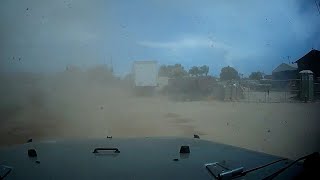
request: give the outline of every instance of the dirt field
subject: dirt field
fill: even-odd
[[[319,104],[287,103],[257,103],[208,101],[186,102],[176,102],[170,101],[165,97],[158,96],[154,97],[135,97],[123,88],[104,85],[100,83],[78,81],[73,79],[71,81],[66,78],[57,78],[43,81],[31,86],[22,86],[22,84],[8,83],[1,88],[0,135],[1,146],[25,142],[29,137],[38,140],[69,138],[105,137],[109,135],[116,137],[167,136],[174,136],[193,137],[193,134],[198,134],[201,138],[277,155],[293,158],[315,151],[320,151],[320,133]]]

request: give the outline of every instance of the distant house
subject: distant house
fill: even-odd
[[[278,66],[272,71],[272,79],[277,80],[281,80],[296,79],[298,76],[298,69],[295,65],[285,64],[287,63],[283,63]]]
[[[312,49],[309,53],[308,53],[295,62],[298,66],[298,70],[299,72],[303,70],[311,70],[314,74],[315,77],[319,78],[320,76],[320,51]]]
[[[272,79],[272,75],[264,75],[264,78],[262,79]]]

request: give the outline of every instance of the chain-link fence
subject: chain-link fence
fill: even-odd
[[[320,78],[319,77],[315,79],[314,84],[314,92],[315,100],[320,100]]]
[[[229,81],[218,81],[209,79],[193,78],[187,78],[181,79],[170,79],[168,85],[163,88],[161,92],[165,92],[171,99],[184,101],[203,100],[205,99],[210,100],[215,100],[230,101],[271,103],[280,103],[297,102],[306,101],[306,99],[302,98],[303,92],[301,91],[302,83],[301,79],[273,80],[266,79],[260,80],[251,80]],[[310,92],[314,93],[314,97],[307,100],[308,101],[319,100],[320,94],[320,82],[316,79],[313,83],[313,88]]]
[[[250,102],[260,102],[271,103],[290,102],[294,102],[299,101],[298,97],[299,97],[301,79],[289,79],[287,80],[262,80],[258,81],[250,80],[245,80],[240,82],[242,88],[241,90],[243,94],[243,98],[239,101]]]

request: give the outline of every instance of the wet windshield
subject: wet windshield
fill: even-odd
[[[286,0],[259,1],[255,0],[235,1],[211,0],[200,1],[186,0],[167,1],[155,0],[125,1],[46,0],[38,1],[1,0],[0,9],[1,36],[0,47],[0,146],[24,143],[30,138],[41,140],[73,138],[77,139],[115,137],[194,137],[227,144],[289,158],[295,158],[319,150],[320,134],[319,129],[320,63],[320,1]]]

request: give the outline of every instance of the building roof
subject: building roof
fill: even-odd
[[[281,64],[272,71],[272,73],[274,73],[286,71],[293,71],[297,70],[297,69],[296,65],[291,65],[284,63]]]
[[[304,62],[306,61],[310,61],[318,59],[320,60],[320,51],[314,49],[312,50],[308,53],[295,62],[296,63]]]

